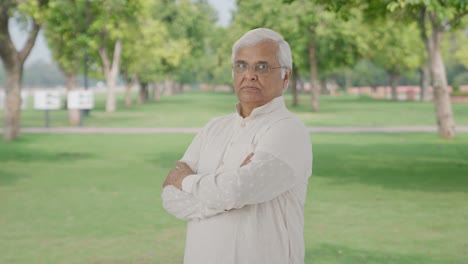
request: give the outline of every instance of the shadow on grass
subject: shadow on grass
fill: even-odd
[[[468,148],[468,144],[413,144],[407,145],[403,143],[358,145],[348,144],[324,144],[316,143],[314,147],[314,176],[332,179],[335,184],[361,184],[376,185],[388,189],[411,190],[437,192],[468,192]]]
[[[48,150],[48,146],[55,141],[51,141],[39,147],[31,147],[31,144],[37,144],[40,142],[40,138],[49,137],[49,135],[37,135],[33,137],[29,136],[24,136],[12,142],[0,142],[0,163],[13,161],[22,162],[45,162],[76,161],[86,159],[97,158],[94,153],[63,150],[57,151]]]
[[[14,183],[18,180],[22,178],[24,178],[28,176],[17,172],[8,171],[6,170],[0,169],[0,186],[4,186],[9,185]]]
[[[90,153],[74,152],[55,152],[36,151],[17,150],[8,152],[0,151],[0,167],[4,167],[6,169],[0,169],[0,186],[3,186],[15,183],[18,179],[30,176],[30,174],[26,175],[22,174],[13,170],[15,166],[27,166],[28,163],[37,162],[48,162],[52,163],[61,162],[61,163],[66,162],[75,162],[80,161],[84,159],[90,159],[96,156]],[[8,170],[10,169],[14,171]]]
[[[305,263],[332,263],[355,264],[375,263],[386,264],[399,264],[403,263],[408,264],[431,264],[454,263],[447,260],[438,260],[429,255],[405,255],[386,252],[365,250],[346,247],[330,244],[320,244],[318,248],[312,248],[306,249],[306,259]]]
[[[13,150],[11,151],[0,151],[0,162],[14,161],[21,162],[45,162],[43,161],[56,162],[64,161],[68,162],[77,161],[84,159],[90,159],[95,157],[95,155],[91,153],[79,152],[50,152],[34,150],[29,151],[25,150]]]

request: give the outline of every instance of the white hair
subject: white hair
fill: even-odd
[[[270,29],[264,28],[258,28],[249,31],[234,43],[232,50],[231,60],[234,65],[236,53],[241,48],[249,46],[253,46],[260,42],[265,41],[272,41],[277,43],[278,47],[277,58],[281,67],[285,67],[288,69],[281,68],[281,78],[285,79],[287,70],[292,70],[292,59],[291,50],[289,45],[280,34]]]

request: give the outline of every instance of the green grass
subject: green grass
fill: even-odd
[[[84,125],[92,127],[160,127],[164,126],[177,127],[198,127],[202,126],[215,116],[223,115],[234,111],[234,106],[237,102],[234,94],[194,91],[178,95],[162,97],[159,102],[152,102],[142,105],[134,104],[133,108],[125,109],[123,95],[120,93],[116,113],[105,113],[104,108],[104,95],[100,94],[96,95],[96,108],[84,120]],[[397,102],[373,99],[364,97],[346,96],[336,97],[322,96],[320,102],[321,110],[318,114],[310,111],[309,95],[302,95],[299,106],[295,108],[291,107],[292,101],[291,96],[287,93],[286,98],[288,107],[302,119],[307,126],[376,126],[435,125],[434,105],[430,102]],[[45,112],[30,109],[22,111],[21,126],[26,127],[44,127]],[[468,125],[468,103],[454,103],[453,108],[456,124],[461,125]],[[58,127],[67,126],[67,113],[64,109],[50,112],[51,122],[51,127]]]
[[[182,154],[194,135],[182,134],[130,135],[34,135],[24,134],[18,142],[0,142],[0,263],[160,263],[164,264],[181,263],[185,238],[185,224],[166,213],[161,207],[160,186],[169,169]],[[455,141],[437,140],[437,135],[429,133],[410,133],[406,134],[313,134],[314,158],[314,172],[310,180],[305,212],[306,263],[419,263],[423,264],[468,263],[468,135],[461,133]]]

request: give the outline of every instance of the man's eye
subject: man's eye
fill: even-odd
[[[256,67],[258,70],[264,70],[268,69],[268,64],[257,64]]]
[[[240,69],[244,69],[248,68],[248,65],[246,64],[236,64],[236,67]]]

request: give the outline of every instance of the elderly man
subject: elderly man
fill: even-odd
[[[170,172],[163,185],[163,206],[168,212],[181,219],[188,221],[184,264],[269,264],[304,263],[303,214],[308,181],[312,168],[312,155],[309,135],[302,122],[286,109],[282,92],[287,86],[291,74],[292,64],[291,50],[287,42],[277,33],[269,29],[260,28],[249,31],[234,44],[232,51],[233,74],[235,91],[239,101],[236,113],[213,119],[196,136],[183,157]]]

